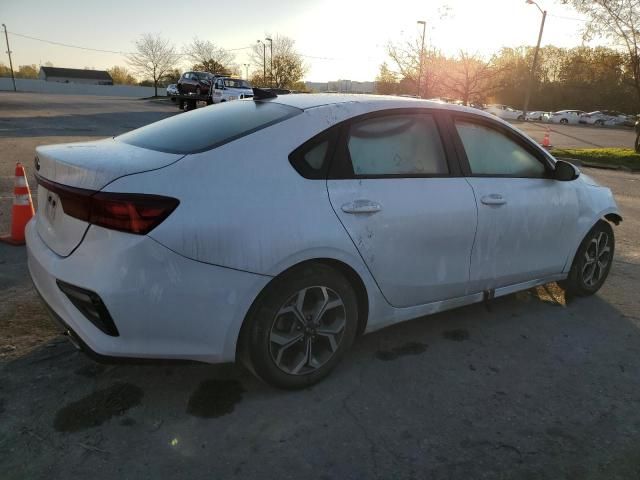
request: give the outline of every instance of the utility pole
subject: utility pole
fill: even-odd
[[[268,37],[264,40],[269,41],[270,45],[270,85],[272,89],[273,87],[273,42],[272,38]]]
[[[535,5],[540,11],[542,14],[542,18],[538,38],[528,82],[525,98],[523,109],[523,117],[525,121],[529,105],[531,93],[533,85],[538,56],[547,14],[547,10],[542,10],[538,4],[533,0],[526,0],[526,3]]]
[[[260,40],[258,40],[257,43],[262,45],[263,47],[263,82],[266,82],[266,44]]]
[[[4,29],[5,38],[7,47],[7,54],[8,54],[12,80],[14,93],[16,90],[17,92],[16,86],[13,68],[12,63],[11,51],[10,49],[7,31],[6,25],[3,22],[2,26]]]
[[[249,80],[247,79],[249,79],[248,71],[248,67],[249,69],[250,64],[246,63],[248,64],[243,64],[245,68],[245,79]]]
[[[418,21],[417,24],[421,24],[423,26],[421,46],[419,65],[419,72],[417,84],[417,97],[421,99],[421,84],[423,69],[424,47],[426,25],[426,21]]]

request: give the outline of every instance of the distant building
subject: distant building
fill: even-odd
[[[65,83],[76,83],[100,85],[113,85],[113,79],[107,71],[94,70],[51,67],[46,67],[44,66],[40,68],[39,78],[46,81]]]
[[[306,88],[314,92],[350,93],[365,94],[374,93],[375,87],[375,82],[361,82],[341,79],[341,80],[325,82],[305,82]]]

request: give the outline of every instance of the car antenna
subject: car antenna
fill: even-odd
[[[253,87],[253,99],[256,100],[261,100],[273,98],[277,98],[278,95],[274,92],[269,90]]]

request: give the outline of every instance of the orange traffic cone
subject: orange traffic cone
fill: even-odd
[[[542,146],[546,148],[550,148],[551,147],[550,138],[550,130],[547,126],[547,129],[544,135]]]
[[[23,245],[25,242],[25,228],[27,223],[34,215],[34,209],[30,191],[25,174],[24,167],[18,162],[15,170],[14,199],[12,209],[12,214],[11,231],[10,235],[0,237],[0,241],[15,245]]]

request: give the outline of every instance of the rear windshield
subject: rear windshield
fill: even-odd
[[[256,102],[252,100],[236,100],[206,107],[171,117],[115,137],[116,140],[134,146],[163,152],[181,154],[197,153],[212,149],[301,113],[301,109],[270,102]]]

